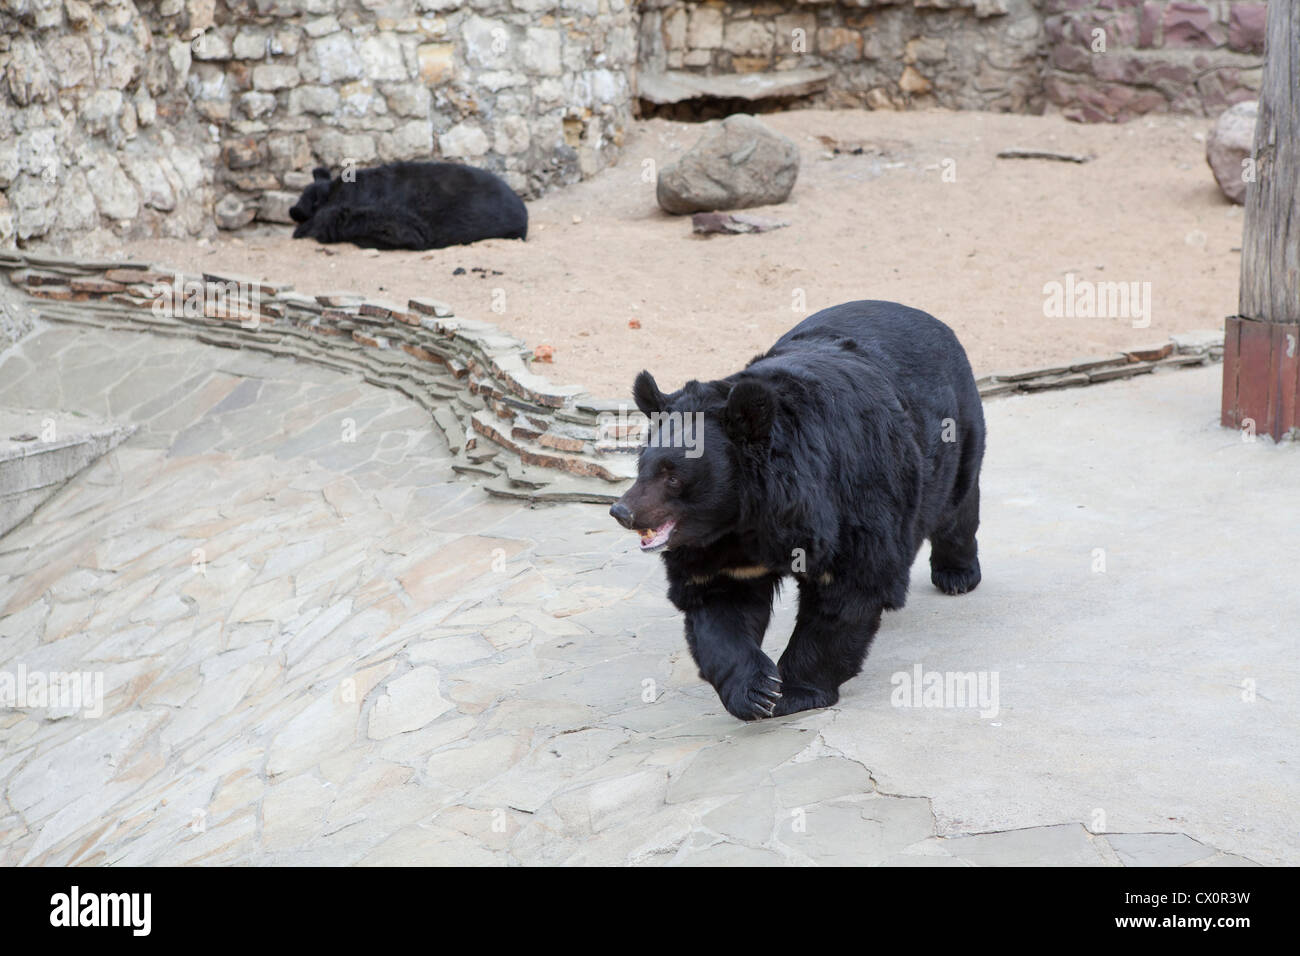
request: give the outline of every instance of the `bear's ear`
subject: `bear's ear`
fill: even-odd
[[[727,399],[723,417],[727,434],[736,442],[760,443],[766,441],[770,435],[776,408],[776,397],[769,387],[759,381],[747,380],[738,383],[733,387]]]
[[[313,171],[313,176],[314,180],[319,181],[323,180],[327,181],[331,179],[331,175],[330,170],[326,167],[316,167]]]
[[[644,370],[636,377],[633,388],[633,395],[635,403],[640,411],[648,416],[664,410],[667,404],[667,400],[661,391],[652,375]]]

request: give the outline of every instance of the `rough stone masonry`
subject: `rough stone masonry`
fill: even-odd
[[[526,196],[591,175],[613,159],[631,114],[630,82],[636,59],[635,15],[625,0],[162,0],[0,0],[0,246],[65,238],[101,229],[122,236],[192,235],[260,220],[287,223],[293,194],[310,180],[309,168],[439,157],[491,168]]]
[[[287,209],[314,167],[437,157],[490,168],[526,197],[589,176],[615,161],[642,92],[667,80],[759,76],[780,89],[782,76],[800,76],[798,105],[881,108],[942,107],[1037,112],[1049,107],[1081,121],[1115,121],[1154,111],[1212,115],[1257,94],[1266,3],[1258,0],[1191,3],[1173,0],[507,0],[0,0],[0,248],[118,237],[202,235],[261,221],[288,222]]]

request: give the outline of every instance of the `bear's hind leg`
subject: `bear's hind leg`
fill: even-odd
[[[708,585],[692,596],[685,617],[686,639],[702,678],[713,686],[727,711],[741,720],[753,720],[771,716],[781,697],[781,683],[776,666],[760,648],[769,620],[776,581],[777,580]]]
[[[828,595],[819,585],[801,581],[798,615],[792,636],[779,662],[779,671],[782,682],[782,697],[775,708],[774,717],[833,705],[839,700],[839,687],[859,672],[880,623],[882,606],[878,600],[866,603],[852,595]]]
[[[936,588],[950,595],[958,595],[971,591],[980,583],[981,577],[976,536],[979,523],[979,487],[977,482],[971,487],[951,523],[931,535],[931,579]]]

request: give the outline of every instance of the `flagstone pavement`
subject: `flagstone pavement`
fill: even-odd
[[[133,437],[85,471],[0,542],[0,671],[102,673],[104,713],[97,717],[32,706],[0,710],[0,864],[815,864],[985,865],[1002,863],[1219,865],[1251,862],[1182,832],[1104,835],[1078,807],[994,832],[971,835],[920,792],[889,791],[833,732],[842,711],[890,692],[885,677],[834,709],[746,726],[728,717],[694,671],[657,561],[643,556],[600,507],[578,504],[537,508],[492,498],[450,470],[448,449],[426,413],[401,396],[340,373],[276,358],[127,333],[60,327],[41,330],[0,361],[0,405],[64,409],[139,426]],[[941,723],[982,718],[946,712]]]

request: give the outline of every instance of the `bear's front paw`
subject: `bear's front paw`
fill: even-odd
[[[981,575],[979,564],[975,562],[970,568],[932,568],[932,582],[936,588],[949,595],[958,595],[966,593],[972,590],[980,583]]]
[[[773,716],[782,697],[781,681],[774,664],[763,654],[749,666],[738,670],[716,686],[720,700],[728,712],[739,719],[749,721]]]

